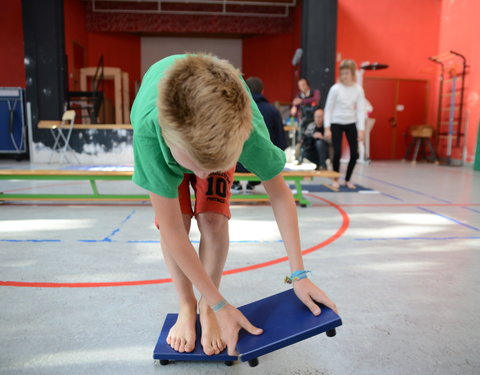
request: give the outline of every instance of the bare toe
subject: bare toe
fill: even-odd
[[[219,354],[223,349],[225,345],[221,337],[220,329],[217,322],[216,317],[212,310],[207,306],[200,306],[200,320],[202,328],[202,334],[201,343],[204,351],[206,355],[210,355]]]
[[[184,351],[185,353],[185,346],[186,340],[184,339],[180,339],[179,349],[178,351],[183,353]]]
[[[177,321],[171,328],[167,337],[166,341],[170,346],[173,350],[180,352],[190,352],[194,350],[196,338],[196,331],[195,327],[196,321],[196,308],[181,310],[177,319]]]
[[[214,355],[215,353],[214,349],[211,347],[203,346],[203,349],[206,355]]]
[[[220,352],[224,350],[226,346],[223,342],[223,341],[219,339],[218,341],[217,339],[217,347],[218,347]]]
[[[352,182],[348,181],[346,183],[347,188],[351,189],[353,189],[351,190],[356,189],[356,187]]]
[[[176,351],[180,350],[179,349],[179,339],[176,338],[172,340],[172,342],[171,347]]]
[[[192,352],[194,350],[195,346],[195,340],[192,341],[194,342],[187,341],[185,345],[185,352]]]

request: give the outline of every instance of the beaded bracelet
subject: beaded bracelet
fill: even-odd
[[[310,273],[311,273],[311,271],[301,270],[293,272],[290,276],[286,276],[284,280],[285,283],[292,284],[293,282],[307,278],[307,274]]]
[[[224,307],[229,303],[224,299],[215,305],[209,307],[215,312],[221,311],[220,310]]]

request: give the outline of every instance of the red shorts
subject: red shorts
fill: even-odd
[[[193,174],[185,174],[182,182],[178,188],[178,197],[180,204],[182,214],[186,214],[191,216],[195,216],[200,213],[211,212],[220,214],[225,216],[229,219],[231,218],[230,205],[231,188],[234,178],[235,167],[225,172],[220,172],[212,173],[205,179],[200,178]],[[190,195],[190,184],[194,190],[195,200],[193,206]],[[155,219],[155,226],[158,228],[156,217]]]

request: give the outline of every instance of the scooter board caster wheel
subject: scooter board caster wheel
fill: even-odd
[[[336,334],[336,330],[334,329],[330,329],[332,330],[327,330],[326,333],[327,337],[334,337]]]
[[[226,361],[224,362],[226,366],[230,367],[233,366],[234,362],[235,361]]]
[[[168,360],[162,359],[161,361],[160,359],[160,364],[163,366],[167,365],[171,362]]]
[[[248,361],[250,367],[256,367],[259,363],[258,358],[255,358]]]

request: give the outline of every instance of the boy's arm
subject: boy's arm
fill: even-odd
[[[298,220],[295,202],[291,192],[280,174],[267,181],[262,182],[269,196],[279,230],[285,245],[290,265],[290,269],[292,273],[299,270],[304,270],[304,265],[301,250]],[[316,315],[320,314],[320,309],[313,301],[321,303],[337,311],[336,305],[331,301],[325,293],[307,278],[293,282],[295,292],[299,299]]]
[[[221,301],[223,298],[205,271],[196,252],[189,239],[184,226],[179,202],[177,198],[166,198],[150,192],[150,197],[158,224],[161,237],[168,249],[175,249],[170,255],[174,258],[175,262],[189,279],[199,290],[210,306],[214,305]]]
[[[224,299],[206,272],[195,250],[191,244],[184,226],[179,202],[177,198],[166,198],[150,192],[150,197],[159,228],[161,237],[168,249],[172,249],[170,254],[178,266],[200,292],[210,306],[218,305]],[[241,313],[241,312],[232,306],[228,304],[217,312],[218,321],[222,330],[222,338],[228,346],[228,353],[234,356],[239,330],[243,328],[252,334],[259,334],[263,331],[253,326]]]

